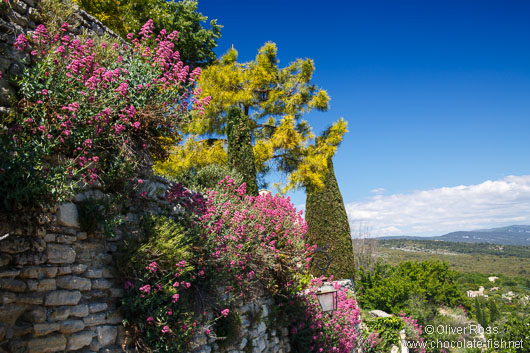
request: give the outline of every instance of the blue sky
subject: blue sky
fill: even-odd
[[[385,1],[227,1],[199,0],[199,10],[211,18],[217,18],[224,27],[217,52],[221,54],[233,45],[239,52],[241,61],[252,60],[260,46],[269,40],[277,43],[281,67],[298,58],[313,58],[316,66],[314,82],[331,95],[331,109],[324,113],[311,113],[305,117],[318,132],[342,116],[349,122],[349,131],[334,160],[336,174],[353,228],[360,226],[373,236],[393,234],[433,235],[451,231],[530,222],[530,147],[530,1],[409,1],[405,0]],[[303,205],[306,199],[302,191],[290,194],[295,205]]]

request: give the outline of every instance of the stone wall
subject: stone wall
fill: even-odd
[[[91,234],[81,231],[78,210],[80,203],[89,198],[101,199],[107,197],[97,186],[75,196],[72,200],[39,215],[36,226],[15,228],[0,241],[0,352],[60,352],[67,351],[111,353],[127,351],[123,346],[125,334],[118,308],[119,300],[123,293],[123,281],[118,276],[115,263],[117,251],[124,232],[141,234],[137,223],[140,213],[147,211],[156,214],[169,207],[164,195],[170,184],[158,176],[154,180],[144,180],[139,191],[147,193],[147,200],[140,205],[130,205],[124,226],[118,229],[114,238],[109,238],[100,231]],[[200,334],[193,338],[192,349],[194,353],[226,352],[235,353],[286,353],[290,351],[286,329],[268,327],[266,322],[273,303],[270,297],[263,296],[250,303],[242,303],[235,309],[240,314],[241,326],[235,339],[224,345],[213,337]]]
[[[272,299],[268,297],[262,297],[253,302],[240,305],[236,310],[241,318],[241,325],[239,333],[236,338],[220,347],[220,342],[216,342],[215,338],[200,334],[195,337],[192,345],[193,349],[193,353],[211,353],[218,352],[241,353],[285,353],[290,352],[290,348],[288,334],[288,330],[284,328],[271,327],[267,325],[267,319],[271,310],[273,303]]]
[[[93,235],[80,231],[76,204],[72,202],[63,204],[42,215],[44,221],[50,221],[33,234],[10,234],[0,242],[0,255],[3,260],[3,265],[0,269],[0,350],[11,352],[43,352],[76,351],[82,348],[92,352],[120,352],[119,346],[123,339],[122,319],[116,309],[117,300],[122,294],[122,284],[116,278],[116,272],[113,266],[113,255],[116,251],[119,237],[110,241],[100,233]],[[20,233],[25,231],[20,229],[14,233]]]

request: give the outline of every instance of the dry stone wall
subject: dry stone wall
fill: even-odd
[[[2,261],[0,268],[0,352],[24,353],[51,352],[92,352],[107,353],[131,351],[131,347],[124,347],[125,334],[119,309],[119,300],[123,294],[123,280],[119,278],[115,259],[124,232],[131,234],[140,234],[140,227],[137,222],[141,213],[146,212],[156,214],[170,207],[164,196],[170,184],[162,178],[143,181],[140,192],[147,192],[147,200],[140,204],[130,206],[125,225],[116,231],[116,235],[110,239],[100,231],[90,235],[80,229],[79,204],[88,198],[102,199],[109,196],[97,188],[89,189],[75,196],[71,202],[64,203],[40,215],[35,228],[16,228],[0,242],[0,257]],[[240,313],[241,323],[237,336],[229,343],[224,343],[202,333],[193,338],[191,351],[195,353],[229,352],[234,353],[286,353],[290,351],[287,329],[271,327],[267,320],[273,300],[265,295],[249,303],[242,303],[235,310]]]

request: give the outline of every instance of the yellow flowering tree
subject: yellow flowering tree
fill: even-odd
[[[280,191],[284,192],[290,189],[302,187],[322,187],[329,159],[333,156],[347,129],[347,124],[342,118],[330,126],[325,135],[316,138],[309,123],[301,117],[310,110],[327,111],[330,99],[327,92],[319,88],[311,82],[315,68],[312,59],[299,59],[280,69],[276,44],[269,42],[259,49],[255,60],[244,63],[237,62],[237,51],[232,48],[214,64],[203,70],[199,84],[203,97],[210,96],[212,101],[206,108],[203,115],[199,115],[184,129],[188,135],[184,143],[174,147],[170,159],[156,166],[157,171],[164,174],[177,175],[193,167],[227,163],[226,137],[229,124],[229,111],[235,107],[240,109],[251,133],[252,149],[257,173],[263,175],[273,168],[288,175],[285,185],[277,185]]]

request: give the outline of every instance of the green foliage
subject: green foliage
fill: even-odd
[[[156,261],[159,267],[160,271],[164,272],[173,270],[176,263],[183,260],[189,263],[194,256],[191,248],[195,239],[185,226],[169,217],[161,216],[145,215],[142,220],[142,227],[146,235],[145,240],[135,248],[129,243],[129,253],[127,257],[128,266],[135,271],[142,271],[148,263]],[[189,266],[185,268],[186,272],[193,270],[193,267]]]
[[[329,169],[325,176],[323,188],[311,191],[308,191],[306,205],[306,219],[308,226],[308,232],[306,237],[308,244],[316,244],[320,246],[330,245],[328,251],[331,257],[331,263],[327,274],[333,275],[337,278],[354,278],[354,257],[351,239],[349,223],[341,193],[333,169],[333,164],[330,157],[328,163]],[[313,262],[312,271],[315,275],[321,275]]]
[[[232,107],[228,112],[227,117],[227,129],[228,147],[227,151],[228,157],[228,165],[242,175],[247,188],[248,195],[258,195],[258,190],[256,176],[255,160],[252,147],[252,137],[248,118],[246,118],[240,108],[236,107]]]
[[[399,346],[399,334],[401,330],[405,327],[405,324],[401,318],[392,316],[393,317],[379,317],[371,319],[364,320],[364,322],[368,328],[370,332],[377,332],[378,336],[381,341],[378,345],[378,351],[385,352],[389,352],[393,345]]]
[[[448,269],[448,264],[432,260],[421,262],[404,262],[395,267],[378,264],[373,271],[359,270],[357,284],[359,301],[364,309],[378,309],[397,314],[402,310],[406,309],[405,303],[411,298],[424,298],[425,305],[434,305],[445,304],[451,308],[464,302],[463,295],[455,280],[456,273]]]
[[[237,185],[241,185],[244,181],[242,176],[234,170],[225,165],[219,165],[213,164],[207,166],[190,169],[169,178],[170,179],[180,183],[187,188],[192,190],[205,191],[216,188],[219,182],[227,176],[231,177]]]
[[[488,300],[489,308],[489,322],[492,324],[500,318],[499,310],[496,303],[494,299],[490,299]]]
[[[493,333],[487,337],[495,342],[499,343],[503,342],[506,343],[512,342],[512,347],[495,347],[487,352],[498,352],[500,351],[508,353],[526,353],[530,352],[530,314],[525,315],[513,315],[506,320],[498,329],[497,333]]]
[[[151,0],[74,0],[82,8],[100,20],[108,27],[124,37],[130,32],[137,33],[143,24],[150,19],[154,20],[155,32],[165,29],[169,33],[173,31],[179,31],[179,41],[176,46],[176,50],[180,52],[180,57],[184,64],[194,68],[212,63],[216,58],[214,50],[221,35],[221,25],[217,24],[217,20],[211,20],[208,27],[203,25],[209,18],[198,11],[198,2],[189,0],[177,1]]]

